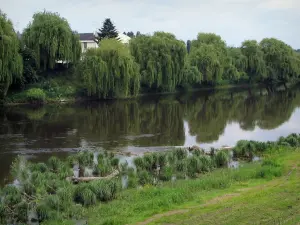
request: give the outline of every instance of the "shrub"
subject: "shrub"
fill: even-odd
[[[26,91],[26,98],[28,102],[33,103],[44,103],[46,98],[46,94],[45,93],[42,89],[38,88],[32,88]]]

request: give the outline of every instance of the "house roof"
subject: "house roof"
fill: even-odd
[[[89,40],[94,41],[95,39],[95,38],[93,33],[79,33],[80,39],[81,40]]]

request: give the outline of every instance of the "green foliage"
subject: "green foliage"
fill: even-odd
[[[229,157],[227,152],[223,151],[218,151],[214,157],[215,161],[217,167],[227,167],[229,161]]]
[[[23,70],[22,56],[19,53],[19,41],[14,29],[12,23],[0,9],[0,50],[1,48],[0,55],[0,101],[6,96],[8,89],[15,79],[20,78],[22,74]]]
[[[110,19],[111,18],[106,18],[103,23],[103,25],[101,29],[97,32],[97,37],[96,35],[95,40],[98,44],[104,39],[114,39],[118,40],[118,33],[114,25]]]
[[[152,184],[153,183],[153,179],[150,175],[146,170],[141,170],[143,171],[138,172],[137,177],[138,175],[138,180],[139,184],[143,186],[144,185],[148,184]]]
[[[90,184],[82,183],[83,184],[79,184],[75,189],[74,194],[74,201],[81,204],[85,206],[90,206],[95,204],[96,202],[97,197],[95,193],[92,191],[92,187]]]
[[[296,54],[292,48],[292,47],[281,41],[274,38],[264,38],[260,43],[261,49],[264,54],[264,59],[266,64],[267,70],[267,82],[271,84],[277,83],[281,83],[285,84],[288,82],[293,82],[299,76],[300,72],[300,61]]]
[[[140,81],[139,67],[130,54],[128,48],[117,40],[109,39],[101,41],[101,48],[95,49],[89,49],[86,53],[80,65],[80,69],[79,71],[83,80],[84,86],[87,90],[87,96],[96,96],[99,98],[114,98],[119,97],[119,98],[131,96],[135,96],[139,93]]]
[[[189,55],[190,64],[197,67],[199,72],[203,75],[203,82],[210,84],[214,84],[219,81],[222,80],[222,76],[224,71],[225,66],[225,62],[227,55],[225,42],[222,40],[220,36],[210,33],[199,33],[196,40],[193,40],[191,46],[191,51]]]
[[[266,72],[267,72],[266,64],[265,64],[263,52],[257,41],[253,40],[247,40],[242,43],[241,49],[242,53],[246,56],[247,60],[246,72],[249,76],[250,82],[259,82],[263,81],[266,77],[267,76]]]
[[[56,61],[60,60],[73,63],[74,64],[79,60],[81,51],[80,43],[78,34],[72,31],[69,24],[66,19],[60,17],[57,13],[53,13],[45,11],[43,12],[38,12],[33,15],[33,20],[27,27],[24,31],[22,35],[22,40],[27,47],[33,50],[36,56],[37,63],[37,68],[43,70],[52,69],[55,67]]]
[[[130,41],[130,52],[134,57],[136,61],[140,66],[141,80],[141,85],[151,89],[152,88],[159,91],[175,91],[176,86],[180,84],[183,78],[183,71],[185,63],[185,59],[187,52],[186,47],[184,42],[177,40],[173,34],[161,32],[157,32],[152,36],[143,35],[135,38]]]
[[[46,98],[46,94],[45,93],[42,89],[36,88],[32,88],[26,91],[26,98],[28,102],[33,103],[44,103]]]

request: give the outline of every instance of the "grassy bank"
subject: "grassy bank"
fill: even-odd
[[[262,180],[258,182],[251,180],[242,184],[238,184],[217,196],[199,203],[192,201],[188,204],[180,207],[175,212],[174,210],[143,221],[145,222],[140,224],[187,224],[191,225],[196,224],[268,224],[299,224],[300,220],[300,183],[299,179],[300,171],[300,166],[299,162],[300,156],[300,152],[295,152],[284,155],[278,156],[287,168],[282,177],[274,179],[270,181]]]
[[[12,176],[19,181],[19,186],[7,185],[1,190],[0,205],[0,216],[1,222],[18,224],[26,222],[31,211],[36,214],[33,219],[45,224],[72,224],[74,219],[83,219],[88,220],[88,224],[134,224],[161,213],[180,208],[180,212],[187,211],[186,206],[195,208],[195,205],[204,204],[211,199],[228,194],[234,193],[238,190],[264,184],[282,176],[290,176],[292,168],[299,165],[294,163],[300,159],[300,135],[292,134],[272,142],[261,142],[241,140],[232,150],[233,156],[232,160],[228,151],[223,149],[213,149],[209,152],[194,147],[186,149],[177,148],[162,152],[149,153],[133,158],[133,166],[119,161],[119,158],[108,152],[86,150],[70,156],[64,162],[52,156],[47,163],[33,163],[21,157],[12,164]],[[233,159],[241,161],[238,169],[227,167]],[[250,162],[258,155],[264,159],[259,162]],[[80,177],[74,177],[77,171]]]
[[[244,164],[238,169],[220,169],[204,175],[201,178],[193,180],[179,180],[175,182],[168,182],[164,183],[160,186],[145,186],[141,189],[133,189],[124,191],[120,193],[116,200],[108,203],[104,203],[85,209],[83,213],[89,224],[178,224],[241,224],[241,220],[245,223],[253,222],[253,218],[259,221],[273,224],[277,220],[284,220],[290,217],[291,214],[300,210],[299,192],[300,188],[300,182],[296,179],[300,171],[299,163],[300,153],[298,149],[291,150],[287,148],[283,147],[277,149],[275,154],[273,149],[269,157],[270,150],[264,154],[266,158],[263,162],[249,163]],[[44,224],[72,224],[72,221],[53,221]],[[295,219],[299,219],[294,213]],[[262,210],[255,210],[256,207]]]

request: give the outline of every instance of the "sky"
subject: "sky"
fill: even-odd
[[[151,34],[155,31],[164,31],[174,33],[178,39],[187,40],[195,39],[199,32],[212,32],[221,36],[229,46],[239,46],[245,39],[255,39],[259,41],[266,37],[273,37],[282,40],[295,48],[300,48],[300,0],[183,0],[91,0],[0,0],[0,8],[12,20],[16,30],[22,31],[32,19],[32,15],[36,12],[46,10],[58,13],[69,21],[72,29],[81,33],[86,32],[93,32],[100,28],[105,18],[111,18],[119,32],[129,31],[145,33]]]

